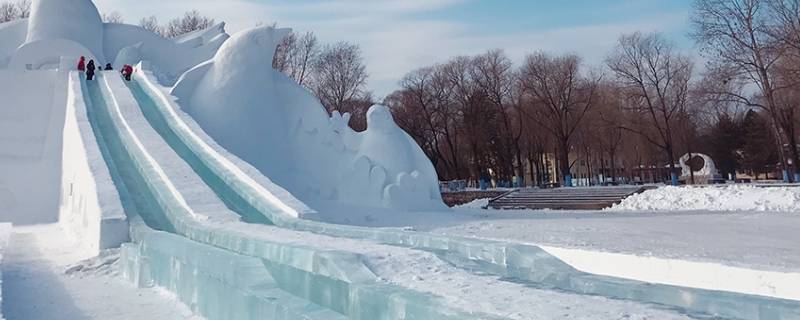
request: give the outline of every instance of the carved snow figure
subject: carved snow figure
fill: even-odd
[[[336,113],[331,118],[316,98],[292,80],[272,68],[271,61],[277,46],[288,33],[289,29],[275,29],[271,27],[259,27],[236,34],[224,44],[214,58],[185,73],[178,81],[172,91],[185,111],[191,115],[211,137],[227,150],[251,164],[271,179],[311,206],[317,208],[340,204],[359,206],[372,206],[406,210],[421,210],[443,207],[434,168],[417,144],[395,124],[388,109],[382,106],[374,106],[368,113],[368,130],[359,134],[348,127],[349,115]]]
[[[435,170],[430,162],[424,155],[414,140],[395,123],[389,110],[386,106],[375,105],[367,113],[368,129],[362,133],[356,133],[361,140],[357,147],[359,162],[363,158],[368,159],[375,166],[370,169],[370,183],[375,184],[382,177],[387,180],[382,199],[384,206],[400,209],[410,210],[431,208],[431,202],[441,201]]]

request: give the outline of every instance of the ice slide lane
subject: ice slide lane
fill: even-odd
[[[190,150],[193,166],[200,175],[215,174],[215,181],[224,181],[227,185],[214,187],[215,191],[228,188],[225,192],[242,194],[235,201],[246,200],[278,226],[339,237],[359,239],[371,239],[379,243],[415,248],[437,253],[446,260],[461,267],[495,275],[545,288],[552,288],[584,294],[589,294],[636,301],[655,303],[676,307],[690,312],[746,319],[766,319],[797,316],[798,302],[739,294],[653,284],[588,274],[577,271],[537,247],[443,236],[406,231],[338,226],[290,218],[285,215],[269,200],[259,196],[260,192],[244,181],[212,155],[208,155],[210,147],[199,145],[204,142],[191,132],[186,132],[189,126],[181,123],[181,119],[157,87],[146,78],[139,78],[130,88],[150,121],[176,149]]]
[[[102,154],[130,221],[133,244],[125,244],[122,251],[123,272],[142,286],[158,285],[172,290],[190,307],[210,319],[250,319],[260,316],[278,319],[345,319],[341,315],[293,296],[278,288],[277,281],[265,271],[261,260],[243,256],[185,239],[176,235],[174,227],[166,216],[158,198],[149,187],[140,168],[136,166],[115,128],[101,88],[102,76],[96,81],[87,83],[74,73],[70,81],[80,81],[89,120]]]

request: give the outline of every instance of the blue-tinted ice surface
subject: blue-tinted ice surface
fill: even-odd
[[[578,271],[538,247],[483,240],[453,237],[391,229],[368,228],[328,224],[293,218],[283,213],[279,207],[262,196],[251,186],[244,182],[205,150],[188,132],[182,131],[177,119],[168,112],[169,106],[154,97],[160,94],[148,86],[134,82],[130,88],[150,123],[211,187],[229,207],[251,221],[254,211],[268,219],[261,223],[271,223],[284,228],[332,236],[357,239],[367,239],[380,243],[431,251],[457,266],[504,277],[510,280],[526,282],[539,287],[560,289],[565,291],[609,297],[671,306],[692,313],[743,319],[783,319],[800,318],[800,302],[756,296],[647,283],[610,277],[593,275]],[[349,269],[339,269],[344,273]]]
[[[135,242],[124,246],[122,259],[125,275],[142,285],[159,285],[169,289],[196,311],[209,319],[242,319],[259,318],[292,319],[334,319],[346,317],[350,319],[493,319],[487,315],[465,314],[449,307],[440,298],[380,282],[366,266],[359,255],[254,239],[243,233],[206,224],[196,220],[161,176],[156,165],[129,131],[107,83],[122,81],[107,74],[88,84],[84,83],[91,124],[96,131],[104,158],[108,164],[131,221],[131,237]]]

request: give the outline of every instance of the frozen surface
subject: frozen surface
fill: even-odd
[[[413,140],[396,125],[386,107],[375,106],[368,113],[368,130],[360,133],[354,132],[347,126],[350,116],[336,113],[331,118],[315,97],[291,80],[273,69],[270,62],[277,46],[289,30],[261,27],[240,32],[225,42],[213,59],[194,68],[182,76],[172,91],[185,111],[195,119],[205,131],[227,150],[251,164],[276,183],[319,212],[330,213],[324,210],[330,203],[412,210],[443,208],[434,167]]]
[[[627,198],[621,203],[608,210],[611,211],[696,211],[700,210],[711,211],[789,212],[796,213],[800,212],[800,187],[762,187],[743,185],[732,185],[730,186],[679,187],[668,186],[652,190]]]
[[[113,252],[104,253],[100,258],[84,261],[89,257],[72,242],[67,240],[57,224],[31,227],[15,228],[2,266],[3,276],[3,309],[8,320],[54,319],[97,320],[115,319],[126,320],[151,319],[185,319],[200,320],[188,308],[164,291],[157,289],[138,289],[119,276],[118,255]]]
[[[62,132],[64,124],[67,83],[67,74],[50,71],[26,72],[18,71],[2,71],[0,75],[0,85],[3,101],[0,105],[0,221],[18,224],[51,223],[56,222],[58,218],[59,197],[62,161]]]
[[[800,249],[796,244],[800,239],[796,231],[800,226],[800,216],[793,213],[765,213],[751,212],[729,213],[701,212],[671,213],[613,213],[599,214],[594,212],[498,211],[469,209],[456,211],[466,219],[460,222],[431,227],[420,224],[417,228],[443,234],[531,243],[557,247],[695,261],[716,263],[747,268],[778,271],[800,272]]]

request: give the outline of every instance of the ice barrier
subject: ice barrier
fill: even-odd
[[[207,250],[200,252],[212,257],[210,261],[229,261],[221,252],[259,259],[280,289],[344,315],[351,319],[493,319],[488,316],[477,314],[465,314],[449,307],[438,297],[409,290],[380,282],[366,266],[359,255],[339,251],[319,250],[305,246],[271,242],[225,227],[206,224],[196,219],[172,184],[164,177],[164,173],[144,147],[126,121],[120,106],[113,96],[111,88],[126,90],[118,77],[99,76],[102,87],[98,90],[89,85],[91,94],[97,102],[97,109],[108,109],[97,114],[106,114],[108,118],[95,121],[107,124],[100,129],[113,131],[106,134],[118,138],[116,149],[125,154],[122,163],[141,178],[144,186],[154,198],[150,199],[142,197],[144,205],[156,206],[137,212],[147,211],[143,218],[154,212],[161,213],[148,218],[164,229],[174,229],[175,233],[199,243],[209,244],[221,250],[213,252]],[[136,262],[152,257],[162,260],[170,254],[160,254],[172,246],[189,246],[184,243],[169,242],[158,251],[146,250],[157,246],[151,241],[151,245],[140,241],[138,250],[131,246],[126,246],[125,264],[132,278],[144,279],[161,284],[166,283],[184,299],[191,299],[197,293],[194,289],[183,291],[169,279],[183,279],[185,285],[195,289],[203,286],[179,272],[165,267],[171,264]],[[135,230],[131,233],[134,239],[150,239]],[[189,269],[204,263],[183,260]],[[159,219],[162,214],[166,222]],[[190,252],[194,249],[179,252]],[[166,238],[153,237],[161,240]]]
[[[332,236],[359,239],[368,239],[381,243],[431,251],[458,266],[530,283],[545,288],[553,288],[572,292],[672,306],[688,312],[743,319],[780,319],[800,317],[800,302],[743,294],[647,283],[580,272],[536,246],[512,244],[501,242],[438,235],[392,229],[367,228],[327,224],[294,218],[305,208],[287,205],[234,165],[232,161],[224,157],[225,152],[203,133],[193,121],[184,114],[178,114],[175,102],[158,89],[157,85],[146,76],[138,78],[131,87],[140,104],[161,134],[174,143],[178,143],[181,150],[189,150],[194,163],[202,168],[196,172],[201,175],[213,174],[215,178],[203,177],[208,181],[224,182],[224,185],[215,185],[214,190],[223,190],[227,193],[237,193],[239,197],[227,197],[227,201],[245,201],[249,203],[237,205],[255,208],[277,226],[297,230]],[[297,203],[295,199],[289,197],[289,204]],[[157,107],[158,113],[146,109]],[[260,183],[270,183],[265,177]]]

